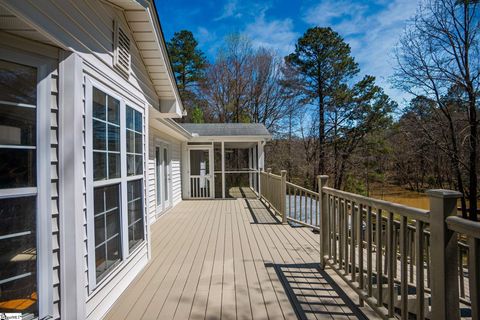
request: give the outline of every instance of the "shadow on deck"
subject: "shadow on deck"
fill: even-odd
[[[321,319],[323,315],[329,315],[335,318],[345,318],[368,319],[359,308],[337,284],[326,271],[321,270],[319,264],[312,263],[310,264],[266,264],[266,268],[274,268],[286,291],[299,319],[309,319],[311,315],[318,315]]]

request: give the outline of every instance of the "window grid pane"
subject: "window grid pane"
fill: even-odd
[[[126,124],[127,146],[127,176],[137,175],[141,175],[143,171],[143,121],[141,112],[138,111],[128,106],[126,108],[126,118],[127,126]]]
[[[129,247],[130,251],[140,243],[144,240],[143,198],[142,197],[143,192],[142,183],[142,179],[137,180],[128,182],[127,188],[128,198],[128,229]]]
[[[94,173],[94,181],[111,179],[120,177],[120,119],[119,115],[120,109],[120,102],[116,99],[108,95],[97,88],[93,88],[93,149],[94,155],[93,159]]]
[[[120,227],[120,184],[103,187],[98,187],[94,189],[94,203],[95,213],[94,217],[95,223],[95,254],[96,276],[98,281],[105,277],[121,260]]]

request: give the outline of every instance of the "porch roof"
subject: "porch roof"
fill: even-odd
[[[194,136],[199,137],[242,137],[257,138],[261,140],[271,140],[271,134],[263,124],[255,123],[201,123],[199,124],[195,123],[181,123],[180,125]]]

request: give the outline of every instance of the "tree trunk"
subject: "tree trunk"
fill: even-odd
[[[338,148],[337,141],[338,135],[337,137],[338,131],[337,125],[338,119],[338,114],[336,109],[335,108],[334,115],[334,135],[333,139],[334,157],[334,173],[333,171],[334,177],[334,188],[339,189],[340,187],[338,184],[337,180],[338,174]]]
[[[321,87],[318,91],[319,109],[319,146],[318,144],[319,150],[318,173],[319,174],[325,174],[325,138],[325,121],[324,116],[325,109],[324,102],[324,98]]]
[[[478,184],[477,177],[477,120],[475,99],[475,95],[469,93],[469,114],[470,136],[470,142],[469,165],[470,169],[469,176],[469,218],[474,221],[478,220],[477,219],[477,188]]]
[[[451,136],[452,152],[451,158],[452,162],[453,169],[455,173],[457,182],[457,187],[458,191],[462,193],[461,201],[462,215],[465,218],[467,218],[467,211],[465,197],[465,191],[461,171],[459,158],[459,152],[457,143],[456,138],[456,134],[452,119],[450,117],[446,117],[449,124],[449,128]]]

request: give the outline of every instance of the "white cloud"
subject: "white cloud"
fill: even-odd
[[[367,8],[366,5],[345,0],[334,1],[330,0],[321,1],[321,2],[312,8],[307,9],[303,16],[303,20],[309,24],[313,25],[324,26],[331,24],[333,20],[356,20],[356,17],[364,13]]]
[[[221,15],[215,18],[214,21],[218,21],[222,20],[226,18],[235,17],[241,17],[241,13],[238,12],[238,0],[228,0],[223,7],[223,9]]]
[[[249,38],[255,47],[263,47],[275,50],[279,55],[284,56],[293,51],[295,42],[299,35],[293,31],[294,27],[291,19],[273,20],[268,21],[265,17],[265,9],[257,16],[253,22],[247,25],[244,32]]]
[[[382,4],[382,8],[378,11],[374,11],[363,2],[325,0],[316,6],[304,10],[303,19],[309,25],[330,26],[342,35],[351,46],[353,55],[359,63],[364,74],[370,74],[376,76],[380,85],[394,98],[399,102],[407,96],[392,88],[388,80],[393,73],[394,60],[393,51],[404,29],[406,21],[414,15],[418,4],[417,0],[406,0],[378,1],[377,4]]]

